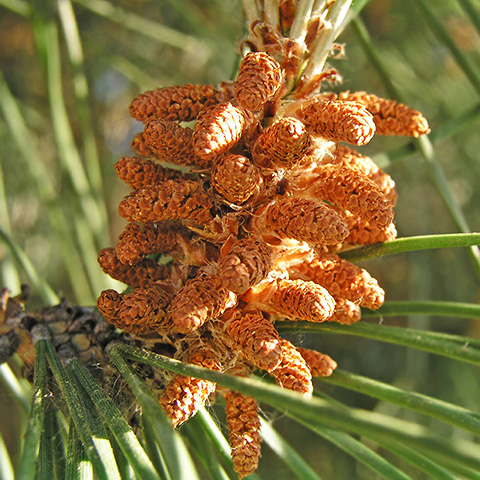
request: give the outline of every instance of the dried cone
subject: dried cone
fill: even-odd
[[[254,142],[252,150],[252,157],[256,165],[263,169],[267,170],[279,168],[292,168],[309,153],[312,147],[312,140],[303,123],[298,119],[291,117],[283,117],[276,121],[262,132]]]
[[[338,146],[335,153],[334,163],[338,165],[340,164],[348,168],[354,168],[374,182],[384,194],[393,207],[396,203],[397,195],[395,188],[395,183],[390,176],[379,167],[368,157],[362,155],[353,149],[346,146]]]
[[[333,313],[335,302],[327,290],[314,282],[305,282],[301,280],[279,280],[277,283],[277,288],[272,296],[270,302],[280,314],[295,318],[312,322],[322,322],[330,318]]]
[[[160,403],[168,415],[174,428],[187,420],[193,415],[203,406],[208,398],[215,390],[215,384],[210,382],[192,377],[186,377],[177,375],[172,382],[167,387],[165,392],[160,399]]]
[[[227,151],[240,140],[240,138],[256,124],[256,121],[252,115],[240,107],[234,106],[231,102],[216,105],[202,110],[195,125],[193,138],[195,154],[202,159],[206,165],[212,164],[213,160]]]
[[[311,396],[313,390],[312,379],[312,375],[311,371],[303,357],[293,344],[284,339],[280,339],[282,353],[282,357],[279,366],[269,373],[274,377],[277,384],[283,387],[300,393],[306,396]]]
[[[131,143],[131,146],[135,153],[144,157],[151,157],[155,158],[156,156],[155,154],[146,142],[143,136],[143,132],[138,132],[134,137]]]
[[[102,291],[97,301],[97,305],[98,309],[104,318],[111,323],[114,323],[116,320],[120,306],[121,300],[121,294],[112,289],[107,289],[109,290]]]
[[[346,222],[349,230],[349,234],[344,240],[346,244],[360,245],[364,245],[394,240],[397,236],[397,231],[393,222],[385,227],[379,227],[372,225],[356,216],[349,214],[351,215],[342,216]]]
[[[141,287],[148,287],[159,281],[165,280],[170,276],[170,271],[167,266],[158,264],[154,261],[149,259],[145,259],[133,266],[125,265],[119,261],[115,253],[115,249],[111,248],[106,248],[101,250],[98,257],[98,261],[104,272],[114,279],[136,288]]]
[[[132,102],[130,106],[130,113],[132,117],[144,123],[154,119],[161,119],[171,121],[187,122],[195,119],[200,111],[206,107],[215,104],[224,99],[224,92],[219,91],[212,85],[201,85],[185,84],[187,85],[165,87],[143,93],[137,96]]]
[[[339,100],[349,101],[353,101],[364,105],[373,116],[377,133],[384,135],[411,136],[417,138],[423,134],[428,134],[430,130],[428,123],[424,116],[419,112],[403,104],[392,100],[384,99],[375,95],[364,92],[343,92],[338,95]]]
[[[327,320],[330,322],[335,322],[340,324],[349,325],[353,324],[357,322],[361,319],[361,311],[360,306],[356,303],[341,297],[334,297],[335,303],[335,310],[332,316]]]
[[[187,127],[183,127],[176,123],[163,120],[151,120],[145,127],[143,133],[143,137],[147,146],[154,154],[156,158],[179,165],[196,166],[204,167],[208,165],[195,155],[193,148],[193,130]]]
[[[358,302],[361,306],[372,309],[377,309],[384,303],[384,291],[378,284],[377,280],[371,277],[367,271],[345,260],[334,254],[325,254],[317,257],[311,261],[302,263],[292,267],[289,272],[292,278],[298,278],[307,279],[325,287],[332,295],[345,298],[353,302]]]
[[[167,310],[171,300],[170,296],[165,292],[156,288],[151,287],[147,288],[139,288],[128,294],[119,294],[121,298],[115,318],[107,318],[107,320],[118,328],[127,333],[138,335],[142,335],[154,332],[169,325],[169,317]],[[101,298],[105,292],[103,292]]]
[[[154,161],[148,159],[137,157],[122,157],[115,165],[115,169],[118,177],[134,189],[138,189],[146,186],[160,183],[169,180],[175,180],[182,177],[182,173],[178,171],[166,168]]]
[[[378,228],[387,227],[393,220],[393,209],[392,205],[374,182],[357,170],[336,165],[322,165],[316,168],[314,180],[311,181],[311,186],[301,195],[310,195],[315,198],[321,198],[339,206],[358,216],[363,220]]]
[[[166,220],[189,220],[194,223],[201,224],[207,224],[212,218],[210,211],[213,205],[210,199],[198,183],[189,180],[181,181],[170,180],[153,186],[149,186],[134,191],[122,200],[119,206],[119,214],[128,221],[151,222]]]
[[[317,377],[323,377],[330,376],[337,367],[337,363],[327,355],[321,353],[317,351],[304,348],[297,347],[297,350],[301,355],[307,364],[310,369],[312,376]]]
[[[280,198],[270,205],[266,212],[266,227],[271,230],[281,238],[294,238],[300,241],[305,241],[313,246],[334,245],[341,242],[349,233],[343,220],[339,214],[333,209],[319,201],[302,198]]]
[[[134,265],[150,254],[157,253],[157,238],[162,229],[157,227],[156,223],[150,222],[144,224],[132,223],[128,223],[124,230],[119,236],[119,240],[115,248],[115,252],[118,259],[125,265]],[[167,244],[176,247],[176,233],[169,230],[166,232],[173,241]],[[164,253],[160,251],[159,253]]]
[[[221,259],[218,266],[218,274],[223,285],[231,291],[237,294],[243,294],[252,286],[258,283],[266,277],[272,266],[272,252],[268,245],[259,237],[248,236],[242,239],[234,241],[226,254]]]
[[[361,104],[352,102],[334,101],[317,101],[308,103],[297,110],[296,114],[301,121],[305,124],[307,128],[313,135],[320,136],[335,142],[344,142],[360,146],[367,144],[371,139],[375,132],[375,125],[372,114]]]
[[[233,348],[239,350],[247,361],[258,368],[270,372],[279,365],[281,358],[280,340],[277,331],[271,322],[264,318],[262,314],[258,311],[245,313],[235,310],[228,319],[226,325],[226,330],[233,344]]]
[[[262,180],[260,172],[256,166],[245,156],[236,154],[225,154],[217,159],[213,167],[211,181],[214,188],[226,201],[235,204],[240,205],[248,201],[258,190],[261,184]]]
[[[257,51],[244,56],[235,83],[217,88],[210,85],[187,85],[162,88],[139,95],[130,105],[131,116],[145,124],[144,131],[136,135],[131,145],[139,156],[122,158],[115,166],[118,176],[134,190],[119,205],[119,214],[130,222],[119,238],[117,247],[101,250],[98,261],[105,272],[137,289],[125,295],[108,289],[99,296],[98,308],[109,322],[133,336],[147,336],[149,342],[168,337],[176,359],[241,376],[257,368],[269,372],[278,384],[307,396],[312,395],[312,376],[329,376],[337,365],[328,355],[295,346],[280,337],[272,322],[283,319],[317,322],[332,321],[348,325],[360,320],[360,306],[376,309],[383,303],[384,291],[366,271],[331,253],[354,244],[364,244],[396,238],[392,219],[396,195],[394,181],[371,160],[339,142],[365,146],[375,133],[418,136],[430,130],[422,114],[401,104],[362,92],[312,95],[323,80],[336,78],[337,71],[328,69],[303,82],[298,76],[326,22],[324,14],[334,1],[315,11],[303,30],[305,39],[285,38],[301,11],[299,0],[283,0],[276,3],[277,12],[262,10],[243,45]],[[260,454],[259,419],[255,399],[224,389],[234,468],[241,478],[255,471]],[[216,384],[191,377],[176,376],[159,400],[175,427],[197,412],[215,390]],[[194,168],[191,173],[178,173],[142,156]],[[167,268],[146,257],[152,254],[167,254],[175,259]],[[91,345],[78,334],[73,340],[83,354],[88,354]],[[193,130],[182,123],[196,121]]]
[[[257,411],[257,404],[254,398],[234,391],[228,391],[224,394],[226,402],[226,406],[227,422],[229,430],[229,438],[231,447],[233,466],[240,479],[254,472],[258,466],[260,454],[260,422]]]
[[[187,420],[193,415],[204,405],[208,398],[216,389],[216,384],[208,381],[186,376],[177,375],[166,388],[159,401],[169,417],[174,428]],[[200,352],[189,359],[190,363],[214,370],[221,370],[220,364],[207,352]]]
[[[397,231],[395,226],[393,223],[388,226],[381,229],[372,228],[367,224],[359,222],[351,229],[349,236],[346,239],[347,242],[353,244],[364,245],[394,240],[397,236]]]
[[[289,319],[298,319],[318,323],[328,320],[334,312],[335,302],[333,298],[326,289],[311,281],[279,279],[281,280],[266,281],[256,285],[250,289],[241,297],[243,301],[264,311],[276,314]]]
[[[222,314],[229,307],[234,305],[235,301],[235,296],[223,286],[219,277],[215,275],[200,274],[196,277],[188,281],[185,286],[181,289],[173,300],[171,308],[173,321],[180,333],[188,333],[195,330],[210,319],[216,318]]]
[[[241,106],[251,111],[259,110],[266,102],[272,98],[280,86],[282,81],[282,76],[280,66],[274,59],[264,52],[248,52],[242,60],[234,87],[235,97]]]
[[[115,248],[115,252],[119,260],[126,265],[133,265],[139,262],[146,256],[159,253],[174,254],[180,250],[178,239],[180,228],[172,222],[165,222],[155,223],[151,222],[142,224],[133,223],[129,223],[124,230],[119,236],[118,242]]]

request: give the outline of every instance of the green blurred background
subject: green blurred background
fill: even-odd
[[[218,83],[232,78],[239,61],[238,45],[245,31],[239,1],[205,0],[119,1],[87,0],[28,3],[0,0],[0,61],[1,79],[0,146],[2,199],[0,225],[25,252],[40,275],[58,295],[78,304],[92,304],[101,289],[112,285],[96,265],[96,251],[113,243],[125,224],[115,211],[127,188],[115,176],[113,166],[120,156],[132,154],[128,143],[140,127],[128,116],[128,103],[140,92],[161,86],[189,83]],[[469,12],[470,1],[417,1],[371,0],[360,15],[377,53],[404,102],[425,114],[432,128],[436,169],[442,172],[472,231],[480,231],[480,134],[480,89],[474,78],[480,78],[480,8]],[[476,367],[409,349],[355,337],[331,335],[309,337],[301,332],[293,336],[295,342],[328,353],[336,359],[341,368],[477,410],[480,391]],[[467,250],[451,248],[396,255],[363,263],[385,288],[388,300],[445,300],[478,303],[479,293],[478,275]],[[399,198],[395,216],[399,237],[460,231],[452,219],[432,178],[432,168],[408,139],[375,137],[362,151],[372,156],[396,180]],[[344,453],[273,411],[265,410],[277,428],[325,478],[373,480],[374,476]],[[324,86],[336,90],[364,90],[386,97],[392,97],[363,47],[356,29],[349,26],[338,40],[346,45],[346,57],[331,62],[343,75],[343,84]],[[420,315],[385,319],[387,323],[479,337],[480,321]],[[423,423],[424,417],[318,381],[317,388],[349,405],[388,413]],[[12,452],[18,448],[19,417],[12,414],[8,396],[0,392],[0,424]],[[423,10],[426,3],[474,72],[467,76],[446,44],[433,32]],[[8,250],[0,245],[1,282],[15,292],[26,278],[14,264]],[[265,479],[290,478],[283,465],[265,446],[258,473]],[[79,165],[85,168],[90,203],[79,203]],[[46,300],[33,290],[31,308],[41,306]],[[57,38],[58,58],[44,45]],[[427,419],[439,431],[451,428]],[[57,215],[63,216],[64,230],[58,228]],[[218,408],[217,419],[223,423],[223,412]]]

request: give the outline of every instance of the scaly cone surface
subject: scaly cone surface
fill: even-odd
[[[129,222],[115,247],[100,251],[99,262],[105,272],[132,287],[131,293],[102,292],[97,306],[108,321],[148,345],[152,338],[168,338],[177,359],[244,377],[255,369],[266,370],[278,384],[307,396],[312,394],[312,376],[329,376],[337,365],[328,355],[298,347],[278,335],[274,323],[281,320],[332,321],[348,325],[360,320],[360,306],[376,310],[383,304],[384,291],[366,271],[340,258],[337,253],[352,246],[394,239],[393,209],[396,200],[395,183],[374,162],[350,147],[366,145],[375,134],[418,136],[429,132],[428,123],[420,113],[404,105],[363,92],[330,93],[319,90],[327,81],[339,79],[337,72],[325,63],[329,53],[342,48],[332,43],[346,13],[343,2],[328,2],[305,22],[296,17],[297,1],[282,1],[278,11],[278,23],[270,24],[256,1],[248,13],[250,31],[242,44],[243,58],[235,81],[217,86],[191,84],[159,88],[139,95],[130,106],[130,115],[146,126],[131,142],[137,156],[122,158],[116,165],[117,175],[134,190],[120,203],[119,214]],[[256,469],[260,452],[256,403],[251,398],[227,391],[226,397],[234,466],[240,478]],[[160,395],[160,401],[176,427],[193,415],[216,388],[211,382],[176,376]],[[154,260],[160,253],[172,260],[159,264]]]

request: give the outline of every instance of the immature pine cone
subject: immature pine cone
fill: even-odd
[[[175,359],[244,377],[257,369],[267,372],[282,386],[308,396],[312,394],[312,375],[328,376],[337,366],[328,355],[297,347],[279,336],[274,323],[283,320],[352,324],[360,319],[361,307],[376,309],[384,302],[384,291],[366,271],[330,252],[396,238],[393,213],[396,196],[394,181],[370,159],[338,142],[364,146],[375,133],[418,136],[430,130],[422,114],[401,104],[362,92],[324,93],[322,81],[339,78],[334,68],[312,73],[310,52],[333,51],[341,47],[324,43],[332,2],[314,2],[312,18],[294,18],[313,2],[280,1],[259,6],[241,50],[252,50],[242,59],[236,81],[219,85],[189,85],[164,87],[141,94],[130,105],[131,116],[145,124],[143,132],[136,135],[131,146],[139,156],[122,158],[115,166],[118,176],[134,190],[121,201],[118,213],[129,222],[115,247],[101,250],[98,260],[104,272],[134,288],[130,294],[104,290],[96,303],[107,321],[158,352],[167,349]],[[255,471],[260,455],[259,421],[255,399],[220,388],[225,397],[234,468],[241,478]],[[203,406],[216,388],[215,383],[177,375],[166,387],[159,401],[176,427]],[[157,389],[164,388],[157,376],[151,380]]]
[[[411,136],[417,138],[423,134],[428,134],[430,130],[428,123],[424,116],[419,112],[405,105],[392,100],[384,99],[375,95],[364,92],[343,92],[338,95],[339,100],[349,101],[353,101],[364,105],[373,116],[377,131],[381,135]]]
[[[227,290],[222,284],[218,276],[214,275],[201,274],[189,281],[178,293],[172,303],[172,319],[180,333],[186,333],[194,331],[208,320],[215,318],[223,314],[226,309],[234,304],[236,299],[233,293]]]
[[[132,102],[130,106],[130,113],[133,118],[145,123],[152,119],[161,119],[170,121],[187,122],[195,119],[200,111],[205,107],[224,101],[225,93],[217,90],[211,85],[196,85],[189,84],[181,86],[177,86],[165,87],[143,93],[136,97]]]
[[[115,169],[118,177],[134,189],[138,189],[146,186],[160,183],[169,180],[175,180],[182,177],[181,172],[164,167],[158,163],[148,159],[137,157],[122,157],[115,165]]]
[[[212,382],[191,377],[177,375],[166,388],[159,401],[169,417],[174,428],[187,420],[199,410],[204,405],[208,398],[216,389],[216,384]],[[192,364],[213,370],[221,371],[222,367],[215,356],[207,351],[196,351],[189,353],[188,362]]]
[[[193,139],[195,152],[208,166],[216,158],[230,149],[233,145],[237,143],[244,134],[249,131],[256,122],[253,116],[245,110],[229,102],[219,104],[202,110],[195,125]]]
[[[291,267],[290,273],[293,278],[301,278],[310,280],[325,287],[332,295],[342,297],[354,302],[359,302],[360,305],[371,309],[379,308],[383,304],[384,298],[384,292],[375,279],[371,277],[367,271],[333,254],[320,255],[309,262],[301,263],[295,266]]]
[[[194,223],[207,224],[212,218],[210,210],[213,206],[210,199],[197,183],[189,180],[181,181],[170,180],[156,185],[149,186],[134,191],[122,200],[119,206],[119,215],[129,221],[148,222],[166,220],[188,220]]]
[[[267,101],[271,99],[280,86],[282,78],[280,66],[272,57],[263,52],[248,52],[242,60],[234,87],[235,93],[235,97],[242,106],[251,111],[255,111],[261,108]]]
[[[272,170],[276,168],[292,168],[310,152],[312,148],[312,140],[304,124],[299,120],[292,117],[283,117],[275,122],[261,133],[253,144],[252,155],[255,164],[259,166],[261,169]]]
[[[313,391],[312,378],[312,373],[304,358],[294,345],[285,339],[280,340],[282,352],[282,356],[280,365],[271,372],[278,384],[283,387],[300,393],[310,398]]]
[[[254,398],[234,391],[229,391],[224,395],[226,403],[227,422],[230,433],[229,438],[232,451],[232,456],[233,466],[240,479],[254,472],[257,468],[260,455],[260,421],[257,412],[257,404]]]
[[[248,313],[242,313],[237,310],[226,320],[227,324],[227,332],[233,344],[233,348],[239,350],[248,362],[263,370],[270,372],[279,365],[281,358],[281,354],[280,339],[276,330],[272,323],[263,317],[259,311]]]
[[[313,102],[301,107],[297,112],[298,118],[303,121],[307,128],[313,135],[322,136],[327,139],[336,142],[345,142],[360,146],[367,144],[373,136],[376,129],[372,114],[360,103],[337,101],[328,101],[320,102]]]
[[[233,204],[240,205],[246,202],[259,190],[262,180],[259,169],[246,156],[235,154],[224,154],[215,161],[212,171],[211,181],[214,188],[224,199]]]

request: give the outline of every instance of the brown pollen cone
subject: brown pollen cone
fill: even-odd
[[[393,100],[384,99],[373,94],[368,94],[365,92],[343,92],[338,95],[339,100],[353,101],[364,105],[373,116],[377,133],[381,135],[411,136],[417,138],[423,134],[428,134],[430,130],[427,120],[420,112]]]
[[[309,188],[302,195],[310,195],[315,198],[319,198],[335,204],[347,210],[376,227],[387,227],[393,220],[394,213],[392,205],[374,182],[357,170],[336,165],[319,165],[315,171],[315,176]]]
[[[229,436],[233,466],[240,479],[254,472],[257,468],[260,455],[260,422],[257,411],[257,404],[254,398],[240,393],[228,390],[224,395],[226,403],[227,424],[229,429]]]
[[[270,372],[277,384],[283,387],[300,393],[306,396],[310,397],[313,391],[312,379],[312,375],[311,371],[303,357],[293,344],[284,339],[280,339],[282,354],[281,362],[277,368]]]
[[[235,97],[240,104],[245,108],[251,111],[255,111],[259,109],[269,100],[270,100],[281,85],[282,77],[280,66],[274,59],[264,52],[248,52],[242,60],[240,65],[238,75],[234,87]]]
[[[193,131],[188,127],[183,127],[177,123],[164,120],[152,120],[144,126],[143,137],[147,146],[154,154],[156,158],[179,165],[194,166],[204,167],[208,165],[195,155],[193,148]]]
[[[312,376],[317,377],[323,377],[330,376],[337,367],[337,363],[327,355],[314,350],[298,347],[297,346],[297,350],[301,355],[310,369]]]
[[[212,171],[211,181],[214,188],[224,199],[233,204],[240,205],[249,200],[258,190],[262,181],[261,175],[259,169],[253,164],[251,160],[242,155],[229,153],[221,156],[215,162]]]
[[[243,313],[235,309],[226,321],[226,331],[232,342],[234,348],[239,350],[247,361],[258,368],[269,372],[277,367],[281,359],[281,355],[280,340],[277,331],[271,322],[263,317],[259,311],[253,312]]]
[[[312,322],[321,322],[326,320],[333,314],[334,308],[334,301],[328,291],[316,283],[312,282],[305,282],[301,280],[279,280],[277,284],[277,288],[271,299],[271,303],[275,306],[279,313],[287,315],[291,317]]]
[[[113,289],[109,289],[102,292],[97,300],[97,306],[99,310],[103,317],[111,323],[113,323],[117,317],[120,306],[121,299],[121,295]]]
[[[309,262],[305,262],[297,265],[290,268],[289,273],[292,278],[299,278],[311,280],[323,286],[334,296],[343,297],[354,302],[359,302],[360,305],[371,309],[377,309],[383,304],[384,298],[384,291],[378,284],[377,280],[370,276],[367,271],[345,260],[334,254],[320,255]]]
[[[291,117],[283,117],[276,121],[262,132],[255,141],[252,148],[252,156],[254,163],[261,168],[266,170],[278,168],[292,168],[309,153],[312,147],[312,141],[310,135],[307,131],[305,125],[298,119]]]
[[[361,319],[361,311],[360,306],[356,303],[346,299],[342,297],[334,296],[335,304],[335,309],[333,315],[327,320],[330,322],[334,322],[345,325],[351,325],[357,322]]]
[[[132,102],[130,106],[130,113],[132,117],[141,122],[145,123],[152,119],[161,119],[170,121],[187,122],[195,119],[200,111],[204,108],[224,100],[225,93],[217,90],[213,85],[185,84],[187,85],[165,87],[143,93],[137,96]]]
[[[134,191],[123,199],[119,206],[119,215],[131,222],[134,221],[143,222],[167,220],[188,220],[197,224],[207,224],[212,218],[210,211],[213,205],[210,199],[198,183],[191,181],[176,181],[171,180],[152,186],[148,186]]]
[[[338,213],[333,209],[319,201],[303,198],[280,198],[268,207],[266,214],[266,227],[271,230],[282,238],[294,238],[300,241],[305,241],[313,246],[332,245],[342,242],[349,232],[344,221]]]
[[[242,296],[242,300],[267,312],[286,317],[293,320],[296,319],[319,323],[328,320],[334,312],[335,305],[335,301],[326,289],[311,281],[281,279],[271,282],[267,282],[259,284],[251,288]]]
[[[180,248],[178,238],[181,228],[173,222],[160,222],[156,223],[148,222],[143,224],[133,223],[129,223],[124,230],[119,236],[118,242],[115,248],[115,252],[119,260],[126,265],[133,265],[139,262],[146,256],[159,253],[172,254],[179,252]]]
[[[150,287],[151,288],[138,288],[128,294],[121,294],[121,299],[116,318],[112,319],[107,319],[117,327],[128,333],[136,335],[142,335],[151,333],[170,324],[169,315],[167,311],[171,298],[167,293],[159,289]]]
[[[237,143],[244,134],[248,131],[257,123],[252,114],[247,111],[228,102],[212,106],[202,110],[195,124],[193,138],[195,154],[203,160],[208,166],[216,158],[227,151]]]
[[[214,275],[201,274],[196,277],[188,281],[184,287],[178,292],[171,305],[172,319],[177,328],[180,333],[188,333],[195,330],[210,319],[216,318],[222,314],[229,306],[233,306],[235,299],[234,295],[223,286],[218,276]]]
[[[352,148],[345,146],[338,146],[335,153],[334,163],[338,165],[340,164],[348,168],[354,168],[374,182],[385,195],[388,201],[395,207],[397,197],[397,193],[395,189],[395,183],[392,178],[379,167],[368,157],[362,155]]]
[[[161,396],[159,401],[169,417],[174,428],[186,421],[193,415],[204,405],[208,398],[215,390],[216,386],[214,383],[192,377],[188,377],[177,375],[172,382],[167,387],[164,394]]]
[[[361,104],[352,102],[334,101],[318,101],[308,103],[297,110],[296,115],[306,126],[309,131],[314,135],[321,136],[329,140],[336,142],[344,142],[360,146],[367,144],[373,136],[376,129],[372,114]]]
[[[220,260],[217,273],[225,287],[236,294],[243,294],[252,286],[258,283],[266,277],[272,266],[272,252],[268,245],[259,237],[250,236],[239,240],[234,241],[228,251]]]
[[[393,222],[385,227],[379,227],[372,225],[356,216],[352,215],[348,218],[343,217],[347,224],[349,231],[349,235],[344,239],[345,243],[355,245],[364,245],[394,240],[397,236],[397,231],[394,223]]]
[[[192,377],[177,375],[166,388],[159,401],[169,417],[174,428],[187,420],[193,415],[204,405],[208,398],[216,389],[216,384],[212,382]],[[192,364],[219,371],[221,370],[221,364],[207,351],[199,351],[189,357],[188,362]]]
[[[122,157],[115,165],[117,176],[132,188],[137,189],[169,180],[175,180],[184,176],[181,172],[164,167],[157,162],[148,159],[137,157]]]
[[[149,259],[145,259],[132,266],[121,263],[117,257],[114,248],[106,248],[101,250],[98,257],[98,261],[104,272],[112,278],[131,286],[135,288],[151,286],[158,281],[167,279],[170,274],[168,267],[158,264],[154,261]]]
[[[143,132],[138,132],[134,137],[131,142],[131,147],[137,155],[144,157],[149,157],[156,158],[156,155],[148,145],[143,136]]]

